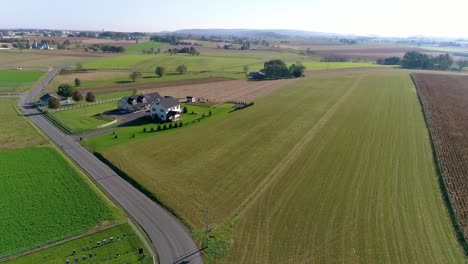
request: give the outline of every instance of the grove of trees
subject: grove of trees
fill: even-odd
[[[445,54],[437,56],[432,56],[422,53],[415,51],[411,51],[406,53],[401,61],[401,67],[409,69],[419,69],[442,70],[446,70],[450,69],[453,64],[453,59],[448,55],[450,54]]]
[[[265,75],[265,78],[270,79],[288,78],[293,77],[300,77],[304,75],[305,66],[304,66],[299,62],[288,67],[284,61],[280,60],[271,60],[269,61],[264,63],[264,67],[263,71]]]
[[[176,70],[179,74],[183,74],[187,72],[187,67],[185,65],[181,65],[177,67]]]

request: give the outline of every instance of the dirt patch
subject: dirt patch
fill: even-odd
[[[445,194],[450,202],[454,214],[465,240],[468,236],[468,121],[468,76],[425,74],[411,74],[414,80],[421,100],[434,147],[441,175],[442,175]]]
[[[144,90],[144,92],[158,92],[163,95],[169,95],[178,98],[184,98],[187,96],[191,96],[208,99],[220,102],[231,101],[236,101],[249,102],[260,96],[269,94],[289,84],[296,82],[299,79],[284,79],[286,80],[262,81],[232,80],[228,81],[206,83],[200,84],[192,83],[188,85],[178,85],[162,87]]]

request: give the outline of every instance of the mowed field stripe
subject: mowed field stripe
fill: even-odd
[[[357,88],[324,125],[283,174],[269,184],[243,214],[235,229],[232,263],[463,263],[463,253],[458,244],[440,193],[428,136],[414,89],[407,74],[397,73],[366,74]]]
[[[276,178],[283,174],[286,170],[302,152],[309,142],[313,140],[317,134],[326,124],[336,112],[347,98],[349,98],[356,89],[364,76],[361,74],[353,83],[338,101],[330,107],[311,129],[307,132],[301,140],[296,143],[289,153],[287,153],[284,157],[271,171],[262,181],[254,191],[247,198],[242,204],[238,210],[234,215],[234,218],[240,217],[242,214],[263,192]]]

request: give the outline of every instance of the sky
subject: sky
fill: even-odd
[[[13,1],[1,0],[0,6],[6,7],[0,14],[0,28],[34,28],[121,31],[130,32],[148,32],[171,31],[180,29],[221,28],[276,29],[293,29],[346,34],[392,36],[416,36],[460,37],[468,38],[468,29],[465,20],[468,8],[468,0],[357,0],[353,1],[339,0],[237,0],[233,1],[183,0],[162,1],[158,0],[81,0],[77,1],[55,0],[40,1],[36,0],[27,0]]]

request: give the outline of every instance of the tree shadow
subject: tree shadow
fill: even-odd
[[[121,81],[117,81],[114,83],[123,84],[132,83],[132,81],[130,80],[123,80]]]

